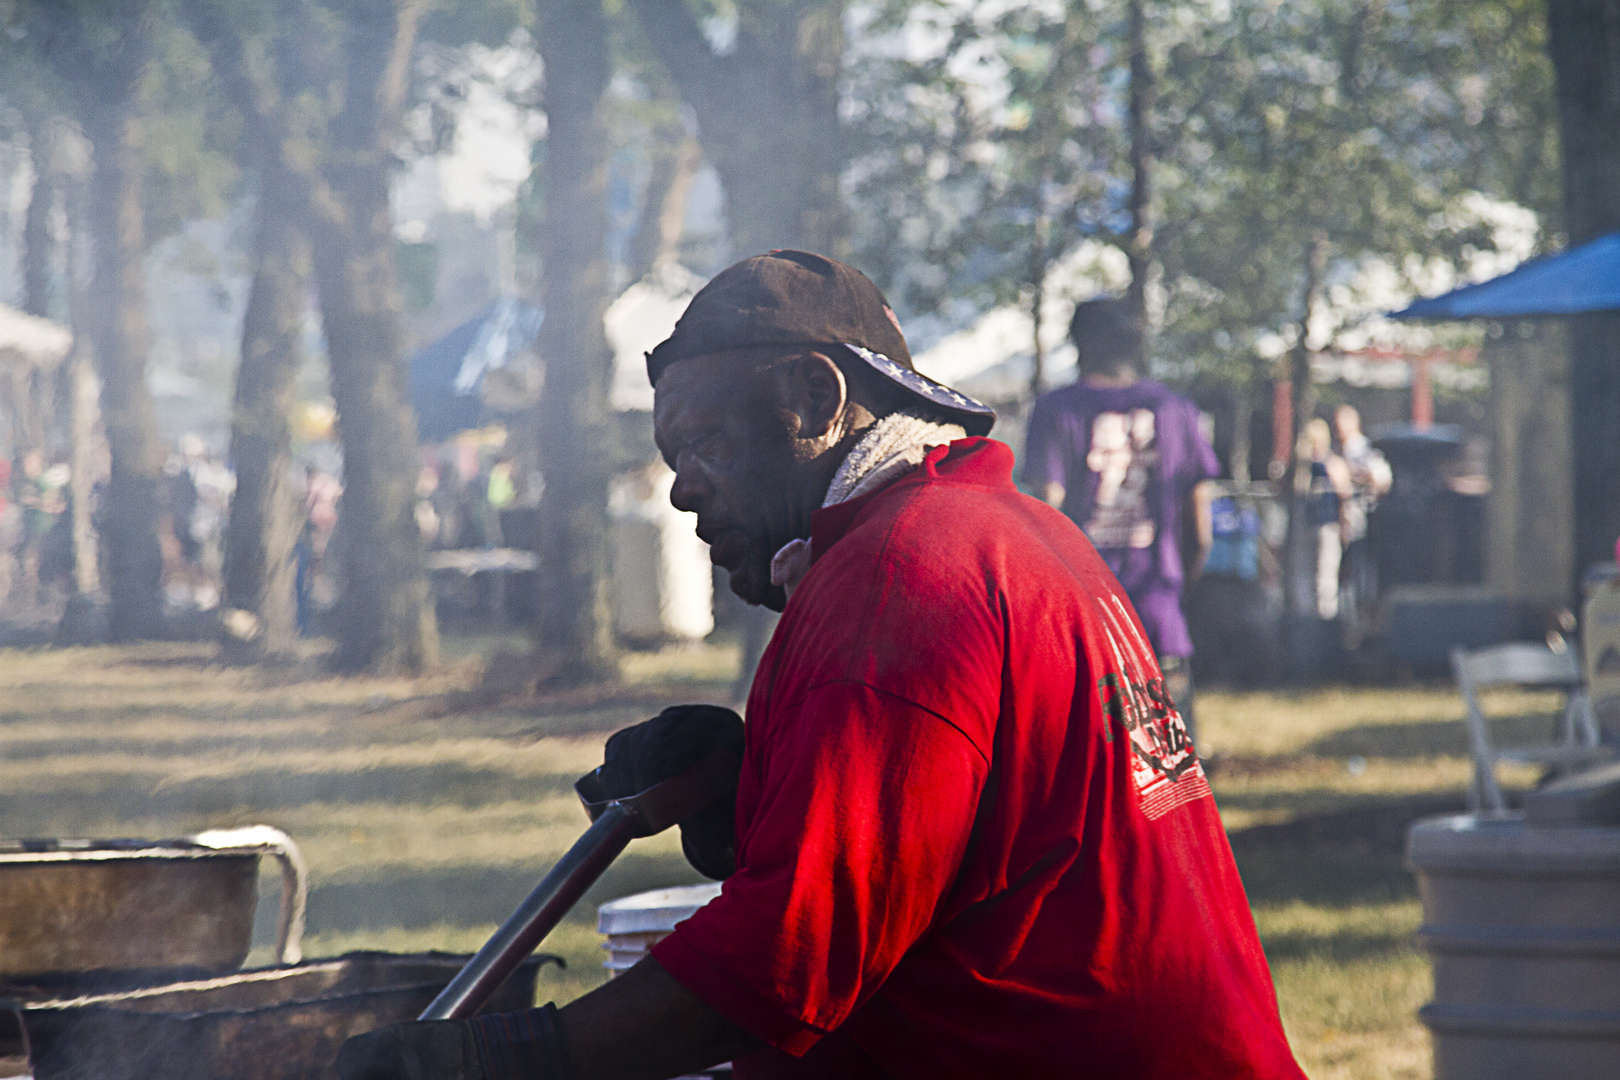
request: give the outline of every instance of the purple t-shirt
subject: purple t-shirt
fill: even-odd
[[[1066,490],[1062,511],[1082,527],[1125,589],[1140,616],[1153,647],[1160,656],[1191,656],[1193,649],[1180,601],[1184,575],[1180,549],[1184,508],[1193,485],[1219,475],[1219,463],[1200,427],[1197,406],[1156,381],[1142,380],[1128,387],[1106,388],[1077,383],[1041,396],[1035,403],[1029,422],[1021,479],[1039,495],[1047,483],[1058,483]]]

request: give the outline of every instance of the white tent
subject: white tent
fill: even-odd
[[[66,357],[72,346],[72,333],[65,327],[51,320],[27,314],[9,306],[0,304],[0,363],[11,369],[54,368]]]
[[[707,546],[695,535],[696,516],[676,510],[668,501],[674,475],[662,461],[655,461],[615,482],[609,511],[614,520],[615,557],[614,562],[615,622],[619,632],[636,639],[700,640],[713,630],[713,581]],[[604,315],[604,328],[614,352],[614,377],[609,400],[615,410],[647,412],[653,408],[653,390],[646,376],[645,353],[665,339],[704,280],[682,266],[671,264],[657,268],[618,297]]]
[[[692,298],[706,280],[677,263],[657,268],[628,288],[609,306],[604,317],[604,328],[614,355],[614,376],[610,394],[611,407],[620,411],[652,411],[653,390],[646,376],[645,353],[667,338]]]

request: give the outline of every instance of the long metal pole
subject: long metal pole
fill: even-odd
[[[417,1019],[421,1020],[456,1019],[473,1015],[494,993],[580,899],[636,835],[637,820],[629,809],[611,803],[548,873],[510,917]]]

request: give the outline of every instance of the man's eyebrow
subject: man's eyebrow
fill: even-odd
[[[654,440],[662,456],[673,466],[673,458],[677,457],[679,452],[709,437],[720,429],[720,425],[712,422],[682,432],[683,426],[678,419],[666,424],[666,435],[661,439],[655,431]],[[669,428],[675,428],[674,433],[669,432]]]

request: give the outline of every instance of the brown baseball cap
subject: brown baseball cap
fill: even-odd
[[[648,377],[655,386],[667,367],[683,359],[724,351],[770,345],[840,347],[936,410],[947,413],[971,435],[987,435],[995,420],[994,410],[917,372],[897,319],[876,285],[856,269],[826,257],[802,251],[778,250],[743,260],[720,273],[693,297],[670,337],[647,354]]]

